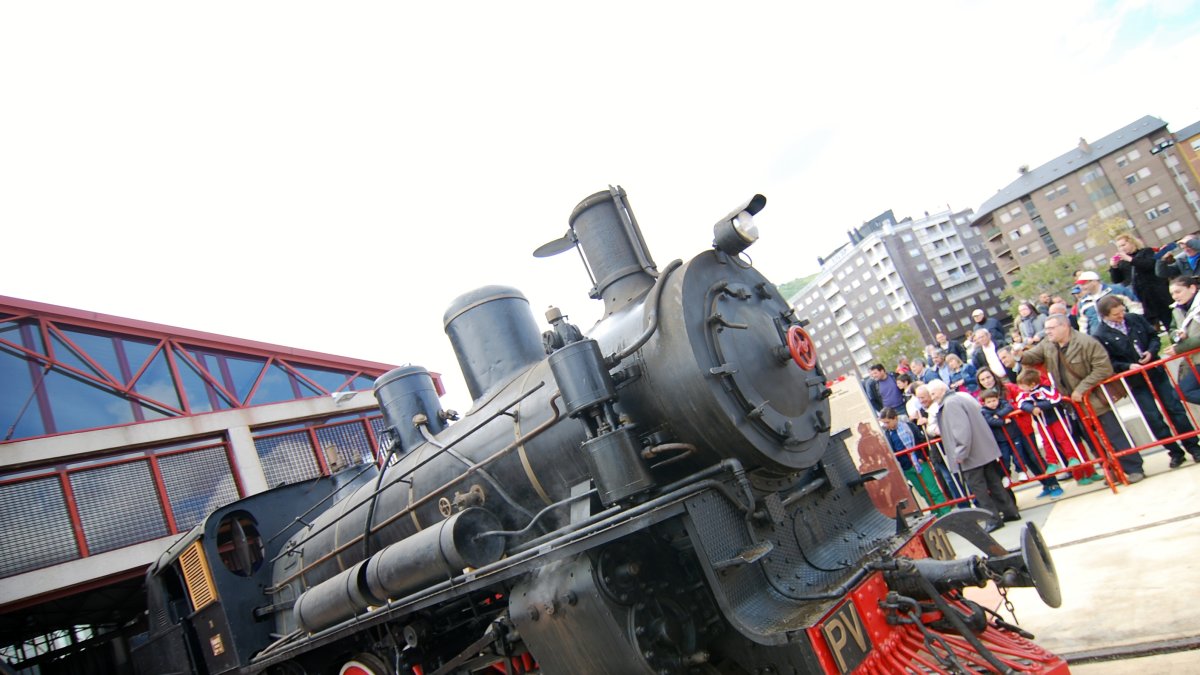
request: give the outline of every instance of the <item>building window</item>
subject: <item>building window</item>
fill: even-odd
[[[944,299],[944,295],[940,292],[936,292],[930,295],[931,300],[936,301],[941,301]]]
[[[924,280],[924,284],[926,287],[930,287],[934,286],[936,280],[932,277],[926,277]]]
[[[1067,236],[1071,236],[1076,234],[1077,230],[1074,224],[1069,224],[1063,227],[1063,233]]]
[[[1073,248],[1075,252],[1080,253],[1084,252],[1087,248],[1086,242],[1080,241],[1074,244]],[[1166,235],[1160,235],[1160,238],[1162,238]]]
[[[984,280],[988,282],[992,282],[996,280],[996,277],[994,273],[989,273],[984,274]]]
[[[1140,180],[1139,176],[1135,173],[1132,173],[1125,176],[1125,182],[1130,185],[1132,185],[1136,183]]]
[[[916,267],[917,272],[918,271],[925,271],[928,269],[928,265],[925,263],[918,263]]]
[[[1055,214],[1058,219],[1061,219],[1074,212],[1077,210],[1077,206],[1075,202],[1071,202],[1055,209]]]
[[[907,233],[902,233],[901,236],[902,241],[907,242],[911,242],[912,238],[911,234]]]
[[[1160,214],[1156,208],[1152,208],[1144,212],[1145,217],[1148,221],[1152,221],[1158,218]]]
[[[938,310],[939,315],[943,317],[949,316],[950,315],[950,311],[947,307],[943,307]]]
[[[1163,203],[1158,206],[1157,210],[1160,216],[1165,215],[1171,212],[1171,207],[1169,203]]]
[[[1019,229],[1013,229],[1009,234],[1011,240],[1017,240],[1021,235]]]
[[[953,311],[958,312],[963,311],[964,307],[963,303],[959,302],[955,302],[952,306]]]
[[[1144,167],[1135,172],[1139,179],[1143,179],[1147,178],[1151,175],[1151,171],[1149,167]]]
[[[1027,223],[1022,225],[1018,229],[1021,235],[1026,235],[1031,233],[1032,229],[1031,225]]]
[[[999,217],[1001,224],[1009,224],[1012,220],[1012,216],[1006,212],[999,215],[1001,216]]]
[[[1021,246],[1017,251],[1017,255],[1023,257],[1029,254],[1029,246]]]

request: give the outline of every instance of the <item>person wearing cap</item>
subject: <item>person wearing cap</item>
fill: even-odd
[[[1162,247],[1156,254],[1155,275],[1169,279],[1179,276],[1195,276],[1200,275],[1200,237],[1194,234]]]
[[[1100,325],[1101,321],[1095,306],[1099,299],[1110,294],[1122,295],[1132,301],[1136,301],[1136,297],[1128,287],[1112,284],[1104,284],[1096,271],[1087,270],[1078,273],[1076,281],[1082,292],[1076,305],[1078,320],[1079,330],[1092,336]]]
[[[1132,288],[1137,298],[1143,305],[1145,319],[1157,330],[1169,330],[1172,320],[1171,309],[1172,301],[1166,279],[1157,275],[1155,271],[1157,261],[1154,250],[1144,244],[1142,240],[1131,234],[1125,233],[1117,236],[1114,241],[1119,253],[1113,256],[1109,271],[1110,280],[1115,284],[1123,284]]]
[[[972,313],[972,317],[974,325],[968,338],[973,340],[975,335],[979,329],[987,329],[991,336],[993,342],[998,346],[1002,346],[1008,343],[1006,335],[999,322],[993,317],[987,317],[983,310],[977,308]]]

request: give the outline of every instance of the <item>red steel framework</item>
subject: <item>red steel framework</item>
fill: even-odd
[[[28,360],[31,368],[42,372],[34,378],[34,393],[40,405],[48,406],[47,393],[37,384],[52,370],[59,371],[135,402],[160,410],[167,416],[186,416],[208,412],[193,410],[180,370],[184,365],[202,379],[207,389],[222,398],[227,405],[222,409],[249,407],[265,378],[277,367],[321,396],[350,388],[358,377],[376,378],[394,367],[387,364],[325,354],[203,332],[0,296],[0,325],[17,325],[26,337],[36,330],[45,353],[1,336],[0,345]],[[155,343],[152,352],[139,364],[122,364],[122,370],[128,370],[128,376],[112,374],[67,333],[74,328],[106,333],[113,337],[126,337]],[[196,353],[211,350],[236,357],[243,356],[261,360],[261,369],[244,397],[236,395],[196,357]],[[135,389],[139,379],[161,354],[165,359],[179,403],[157,399]],[[307,367],[346,372],[346,380],[332,390],[304,374],[301,369]],[[65,345],[88,369],[78,367],[56,352],[56,344]],[[438,395],[445,394],[440,375],[432,373]],[[141,407],[134,405],[135,423],[146,421]]]

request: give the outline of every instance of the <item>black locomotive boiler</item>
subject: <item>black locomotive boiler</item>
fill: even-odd
[[[830,422],[829,387],[802,320],[742,253],[758,237],[753,217],[766,203],[760,194],[716,223],[713,248],[658,269],[620,187],[585,198],[571,214],[566,235],[536,250],[538,257],[578,248],[605,313],[586,335],[552,309],[542,333],[519,290],[488,286],[458,297],[443,320],[474,404],[462,417],[441,408],[429,371],[409,365],[379,377],[375,389],[391,439],[381,467],[252,496],[218,510],[168,550],[148,572],[150,630],[134,657],[142,672],[315,674],[656,673],[1040,672],[1067,672],[1065,663],[961,595],[969,585],[1035,586],[1049,604],[1060,603],[1053,565],[1038,530],[1027,524],[1021,549],[1008,552],[981,529],[982,512],[964,509],[934,521],[878,512],[864,489],[876,474],[860,475]],[[955,559],[946,533],[957,532],[984,553]]]

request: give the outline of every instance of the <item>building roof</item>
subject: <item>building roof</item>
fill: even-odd
[[[1179,130],[1174,132],[1175,139],[1186,140],[1192,138],[1193,136],[1200,135],[1200,120]]]
[[[1022,175],[983,203],[972,220],[973,225],[1000,207],[1074,172],[1119,149],[1166,126],[1166,122],[1153,116],[1146,116],[1088,145],[1088,150],[1078,147]]]

